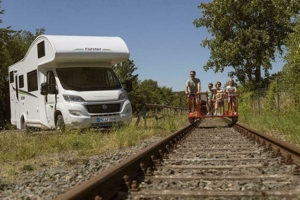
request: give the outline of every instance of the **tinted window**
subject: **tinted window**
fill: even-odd
[[[39,45],[37,45],[38,51],[38,58],[44,57],[45,55],[45,45],[44,41],[37,44]]]
[[[23,88],[24,86],[24,76],[22,75],[20,76],[19,77],[19,88]]]
[[[32,71],[28,73],[27,72],[27,76],[28,92],[39,90],[38,89],[37,74],[37,70],[33,70],[35,71]]]
[[[13,83],[14,81],[14,72],[12,71],[11,70],[10,74],[9,78],[10,76],[9,80],[10,78],[10,83]]]
[[[119,80],[114,72],[111,68],[101,67],[72,67],[68,68],[60,68],[56,69],[57,74],[64,89],[82,91],[90,91],[109,90],[122,88],[121,87]]]

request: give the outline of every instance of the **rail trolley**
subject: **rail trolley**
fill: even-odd
[[[190,123],[194,123],[195,121],[200,120],[204,118],[229,118],[233,121],[229,125],[234,125],[238,120],[238,94],[234,92],[228,93],[230,92],[222,92],[218,93],[223,97],[218,101],[217,101],[213,99],[210,100],[207,92],[202,92],[200,93],[191,93],[187,94],[188,102],[188,115],[188,120]],[[209,111],[207,110],[209,101],[211,106],[211,110]],[[215,110],[215,104],[218,103],[217,110]],[[234,101],[234,106],[230,103]]]

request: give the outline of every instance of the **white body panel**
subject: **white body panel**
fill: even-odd
[[[49,128],[51,129],[56,128],[56,123],[57,115],[62,114],[65,125],[73,127],[109,126],[114,123],[130,121],[132,114],[132,110],[131,105],[124,90],[112,71],[112,65],[120,62],[125,61],[129,58],[129,51],[124,41],[118,37],[75,36],[59,36],[41,35],[33,42],[23,60],[20,61],[9,67],[10,83],[11,123],[20,129],[27,127]],[[50,82],[55,78],[55,87],[59,94],[41,95],[41,84],[45,82]],[[104,87],[100,84],[100,77],[105,77],[107,82],[111,80],[116,85]],[[73,96],[80,97],[85,101],[67,101],[66,96]],[[85,70],[90,70],[87,74],[86,80],[81,79]],[[93,89],[88,87],[92,84],[99,87]],[[78,80],[73,77],[80,77]],[[74,88],[80,86],[80,89]],[[102,70],[105,75],[101,74]],[[89,88],[85,91],[85,87]]]

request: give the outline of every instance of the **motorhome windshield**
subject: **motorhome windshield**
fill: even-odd
[[[57,74],[63,88],[67,90],[86,91],[108,90],[121,88],[121,85],[113,70],[111,68],[99,67],[69,67],[67,68],[60,68],[56,69]]]

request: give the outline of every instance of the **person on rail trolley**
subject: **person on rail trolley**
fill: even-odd
[[[215,83],[215,87],[216,87],[214,96],[215,102],[215,110],[214,115],[219,115],[222,113],[218,113],[218,108],[224,107],[224,100],[223,102],[224,97],[224,93],[222,89],[221,88],[221,82],[217,81],[216,85]]]
[[[189,110],[189,112],[193,112],[195,110],[192,110],[192,101],[193,99],[193,104],[194,106],[196,102],[196,106],[198,110],[200,107],[199,97],[201,90],[201,83],[200,79],[196,78],[196,72],[192,70],[191,72],[190,70],[190,80],[189,78],[186,82],[185,89],[185,94],[186,94],[188,98],[187,97],[187,102]]]
[[[237,89],[234,84],[234,80],[232,79],[231,78],[228,82],[228,85],[227,85],[225,90],[226,92],[228,105],[227,103],[227,109],[228,111],[232,111],[232,114],[235,115],[236,115],[236,97]]]
[[[207,103],[206,101],[207,114],[205,115],[209,116],[207,115],[212,115],[213,113],[213,105],[215,101],[214,97],[215,89],[213,87],[213,83],[209,83],[208,86],[208,90],[206,91],[207,95]]]

